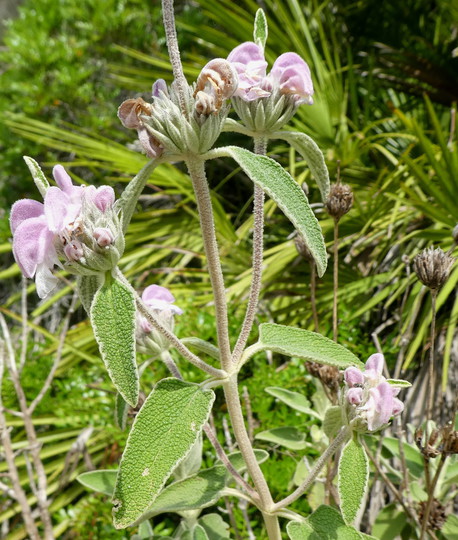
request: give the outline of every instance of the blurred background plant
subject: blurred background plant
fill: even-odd
[[[458,170],[455,112],[457,96],[458,7],[447,0],[408,0],[401,5],[389,2],[265,0],[262,4],[270,24],[266,55],[270,63],[281,53],[294,50],[310,64],[316,91],[314,107],[301,107],[291,126],[312,136],[323,150],[332,177],[340,162],[341,179],[354,190],[354,206],[340,224],[339,313],[339,340],[364,360],[381,345],[392,374],[415,382],[407,400],[405,421],[420,424],[424,410],[431,299],[412,271],[412,258],[424,247],[432,246],[457,252],[452,232],[458,218],[457,186]],[[31,155],[46,168],[63,161],[76,181],[122,187],[146,161],[116,117],[117,107],[125,97],[148,96],[154,79],[171,79],[161,22],[160,3],[143,0],[24,0],[17,17],[5,24],[0,60],[2,67],[0,90],[0,151],[2,167],[0,194],[1,311],[11,323],[21,319],[19,270],[12,262],[8,216],[10,204],[19,197],[34,196],[34,187],[20,155]],[[154,282],[171,288],[179,306],[196,317],[181,317],[177,333],[212,340],[213,323],[209,284],[192,189],[180,166],[163,165],[154,172],[128,231],[122,269],[138,289]],[[95,428],[85,445],[94,464],[115,464],[125,435],[112,425],[113,399],[81,308],[74,314],[53,388],[36,411],[49,484],[60,474],[70,447],[87,426]],[[270,200],[266,204],[265,267],[259,321],[274,321],[313,329],[309,261],[297,252],[292,228]],[[209,173],[219,241],[234,328],[240,323],[250,282],[247,262],[251,255],[251,190],[246,178],[223,160],[213,161]],[[191,82],[210,57],[225,57],[238,43],[251,39],[253,18],[259,3],[252,0],[176,1],[178,30],[185,72]],[[300,391],[310,400],[320,392],[303,365],[276,357],[266,365],[262,357],[245,376],[259,432],[285,425],[320,423],[313,416],[293,417],[286,406],[258,388],[277,386]],[[451,419],[458,378],[457,356],[458,271],[455,267],[437,299],[436,348],[437,392],[446,396],[434,419],[443,423]],[[83,538],[123,538],[123,533],[111,530],[109,505],[71,480],[59,494],[61,504],[51,508],[57,528]],[[24,371],[23,384],[32,394],[55,349],[56,316],[63,311],[73,286],[63,278],[63,287],[50,299],[37,305],[33,285],[28,286],[30,319],[37,334]],[[332,252],[333,221],[325,212],[309,169],[293,149],[280,142],[269,145],[270,156],[281,161],[308,193]],[[315,458],[314,441],[302,440],[301,451],[276,445],[270,460],[263,465],[277,497],[283,497],[303,453]],[[319,328],[324,335],[332,335],[332,277],[329,272],[315,285]],[[6,501],[0,509],[0,520],[11,538],[22,538],[17,509]],[[24,441],[20,418],[7,416],[19,450]],[[156,534],[170,534],[174,527],[172,517],[157,523]],[[234,517],[244,539],[249,533],[238,509]],[[14,407],[7,379],[3,389],[6,407]],[[242,136],[225,135],[221,142],[244,143]],[[166,375],[162,367],[156,365],[150,383]],[[296,509],[307,513],[314,506],[304,498]],[[23,481],[27,482],[25,464],[18,455]],[[385,540],[395,538],[391,530],[378,533]],[[224,410],[216,410],[215,421],[221,426]],[[12,329],[15,340],[21,340],[20,325]],[[393,495],[383,492],[383,503],[394,501]]]

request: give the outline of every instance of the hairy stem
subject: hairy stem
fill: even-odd
[[[337,342],[338,334],[338,263],[338,249],[339,227],[339,223],[336,218],[334,221],[334,232],[333,255],[333,320],[333,340]]]
[[[311,279],[311,302],[313,318],[314,326],[314,331],[319,333],[319,322],[317,309],[316,302],[316,263],[312,260],[310,261]]]
[[[445,463],[446,458],[446,454],[444,452],[441,456],[440,461],[438,466],[434,477],[429,487],[428,492],[428,498],[425,510],[424,511],[423,520],[421,530],[420,540],[424,540],[427,532],[429,518],[434,498],[434,494],[435,490],[440,474]]]
[[[163,18],[168,50],[173,72],[181,110],[186,117],[188,116],[186,107],[185,94],[187,83],[183,70],[181,62],[175,23],[173,0],[162,0]]]
[[[240,333],[232,355],[232,360],[235,364],[239,361],[245,347],[254,322],[261,289],[263,255],[264,205],[264,192],[258,185],[254,185],[254,205],[253,212],[254,216],[253,237],[252,274],[252,278],[247,309]],[[266,155],[267,139],[260,137],[254,139],[255,154]]]
[[[196,156],[186,162],[193,185],[199,214],[202,235],[210,279],[214,296],[216,316],[217,336],[223,370],[229,371],[231,363],[231,352],[229,338],[227,308],[224,280],[219,255],[209,187],[207,181],[205,170],[205,162]]]
[[[278,511],[288,506],[305,493],[305,492],[315,480],[321,470],[327,462],[342,445],[346,441],[350,434],[350,429],[347,427],[343,427],[340,431],[337,436],[317,461],[311,470],[308,476],[300,486],[291,494],[279,502],[274,505],[274,510]]]
[[[272,513],[274,506],[273,500],[267,483],[258,463],[245,425],[238,391],[237,376],[235,373],[223,386],[228,410],[234,432],[239,448],[247,467],[248,472],[254,484],[260,499],[259,507],[262,513],[267,531],[270,540],[281,540],[281,534],[277,516]]]
[[[427,420],[432,420],[432,415],[434,398],[435,384],[434,357],[435,353],[435,338],[436,316],[436,308],[437,292],[436,288],[431,290],[432,306],[432,318],[431,322],[430,345],[430,349],[428,371],[429,384],[428,385],[428,395],[427,416]]]

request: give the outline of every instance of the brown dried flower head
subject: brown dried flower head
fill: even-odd
[[[236,69],[226,59],[216,58],[207,63],[201,71],[197,80],[194,95],[196,99],[195,107],[198,114],[202,114],[206,116],[210,114],[216,114],[220,109],[224,101],[232,96],[237,89],[238,85],[238,75]]]
[[[326,203],[326,207],[328,214],[337,221],[341,219],[342,216],[349,212],[353,204],[353,193],[349,185],[337,183],[331,186],[330,193]]]
[[[139,97],[134,99],[129,99],[123,102],[118,109],[118,116],[124,126],[129,129],[141,129],[142,123],[139,117],[142,114],[151,115],[151,105]]]
[[[439,448],[438,441],[440,433],[439,429],[433,429],[429,436],[427,441],[424,441],[424,429],[420,427],[415,430],[415,442],[422,455],[429,459],[436,458],[441,452]]]
[[[441,288],[448,278],[450,271],[455,259],[440,249],[427,248],[416,256],[413,262],[414,270],[419,280],[426,286],[433,290]]]
[[[444,506],[442,505],[440,501],[434,498],[431,505],[430,512],[428,518],[428,529],[433,530],[438,530],[442,529],[447,517]],[[418,515],[420,522],[423,522],[427,504],[427,501],[420,501],[418,509]]]

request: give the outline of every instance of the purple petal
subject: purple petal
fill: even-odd
[[[100,227],[93,230],[93,236],[97,243],[100,247],[105,247],[111,245],[114,241],[114,237],[110,230],[107,228],[102,228]]]
[[[263,51],[258,45],[253,42],[244,42],[232,50],[227,59],[230,63],[241,64],[246,66],[251,63],[255,62],[259,62],[259,66],[265,63],[265,68],[267,67],[267,63],[265,60]],[[265,70],[263,75],[265,77]]]
[[[361,403],[363,390],[362,388],[351,388],[347,391],[346,395],[347,399],[350,404],[358,405]]]
[[[344,378],[346,383],[349,387],[353,387],[357,384],[363,384],[364,380],[364,376],[362,372],[362,371],[357,368],[352,366],[353,367],[346,368],[345,372],[344,373]]]
[[[149,285],[143,292],[142,299],[148,306],[152,300],[153,301],[160,300],[169,303],[174,303],[175,299],[168,289],[164,287],[156,285]]]
[[[159,79],[154,82],[154,83],[152,87],[152,97],[161,98],[163,92],[167,97],[168,95],[168,91],[166,83],[164,79]]]
[[[53,169],[53,175],[56,182],[60,189],[65,192],[69,194],[74,186],[73,185],[71,178],[62,165],[58,164]]]
[[[107,209],[111,208],[115,200],[115,194],[113,188],[110,186],[102,186],[97,189],[94,199],[94,202],[97,207],[100,210],[105,213]]]
[[[45,196],[44,206],[44,210],[49,229],[53,232],[58,233],[62,231],[66,223],[68,222],[67,217],[70,207],[70,197],[63,191],[57,187],[52,186],[48,189]]]
[[[44,214],[44,207],[43,203],[34,200],[28,199],[23,199],[14,203],[11,209],[10,220],[10,225],[12,233],[14,234],[18,226],[25,220],[31,218],[38,217]]]
[[[384,363],[385,363],[383,354],[377,353],[370,356],[365,365],[366,370],[373,370],[380,375],[381,375],[383,371]]]
[[[26,277],[32,278],[37,270],[37,266],[46,260],[55,257],[55,249],[53,243],[54,234],[48,228],[45,216],[41,216],[27,219],[18,226],[13,237],[13,253],[16,261]]]
[[[375,409],[373,416],[372,430],[375,430],[388,422],[393,413],[394,400],[389,383],[385,382],[381,382],[377,387],[370,390],[371,398],[372,396]]]
[[[147,156],[153,159],[159,156],[163,151],[163,149],[158,141],[149,133],[145,127],[141,127],[141,128],[137,130],[139,140]]]
[[[265,60],[263,50],[259,46],[252,42],[246,42],[233,49],[226,60],[231,63],[238,73],[238,87],[234,95],[240,97],[246,101],[252,101],[261,97],[266,97],[270,95],[270,92],[263,88],[263,82],[266,76],[267,63]]]
[[[394,398],[393,401],[393,406],[392,415],[394,416],[400,414],[404,409],[404,403],[400,400],[396,398]]]
[[[295,53],[290,52],[281,55],[275,62],[269,75],[269,79],[280,88],[280,92],[286,94],[291,94],[297,97],[297,104],[307,103],[311,104],[314,100],[310,99],[314,92],[313,85],[311,78],[310,70],[306,62],[300,56]]]

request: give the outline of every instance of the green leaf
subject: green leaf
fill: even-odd
[[[138,534],[139,538],[142,540],[147,540],[154,537],[154,532],[150,522],[148,521],[144,521],[139,525]]]
[[[114,470],[97,470],[83,473],[77,476],[77,480],[86,487],[94,491],[103,493],[111,496],[113,493],[116,480],[117,470],[113,469]]]
[[[228,456],[231,463],[238,472],[242,475],[246,470],[246,464],[241,453],[242,452],[233,452]],[[258,464],[264,463],[269,457],[269,453],[262,449],[254,449],[254,453]],[[229,480],[233,477],[229,474]]]
[[[342,411],[340,406],[331,406],[326,411],[325,416],[322,427],[324,432],[328,438],[335,436],[343,424],[342,415]]]
[[[391,540],[399,536],[407,523],[406,516],[404,512],[398,509],[396,504],[393,503],[386,506],[380,511],[375,520],[372,530],[372,534],[379,540]]]
[[[49,183],[41,169],[38,163],[32,158],[27,156],[22,156],[32,176],[36,186],[43,198],[44,198],[47,190],[50,186]]]
[[[312,540],[315,535],[313,530],[311,526],[307,523],[295,522],[293,521],[288,523],[286,528],[290,540]]]
[[[327,264],[327,255],[323,237],[319,224],[313,212],[303,191],[290,175],[276,162],[268,157],[254,154],[248,150],[233,146],[218,149],[219,155],[228,155],[236,161],[253,182],[261,187],[276,203],[290,220],[296,229],[302,236],[308,248],[316,263],[318,275],[321,277],[325,272]]]
[[[115,422],[118,427],[122,430],[126,428],[129,405],[124,399],[121,394],[117,393],[115,401]]]
[[[78,276],[77,279],[77,290],[79,298],[87,314],[90,315],[90,309],[94,298],[96,294],[104,282],[105,277],[104,274],[98,274],[94,275]]]
[[[198,520],[198,522],[205,530],[207,534],[209,540],[230,540],[229,529],[229,525],[223,520],[219,514],[214,513],[210,513],[205,515]]]
[[[368,459],[363,447],[356,438],[352,438],[343,448],[339,463],[338,474],[338,487],[340,499],[340,506],[344,519],[347,524],[352,524],[355,520],[362,503],[368,487],[369,469]]]
[[[202,352],[215,359],[219,361],[220,359],[219,349],[214,345],[206,341],[199,338],[193,337],[187,337],[180,340],[186,345],[196,348],[200,352]]]
[[[220,497],[221,490],[225,488],[227,471],[224,466],[218,465],[218,466],[208,469],[188,478],[172,483],[162,490],[152,505],[136,521],[141,521],[151,518],[162,513],[171,512],[179,512],[205,508],[215,503]]]
[[[114,506],[114,523],[116,528],[125,528],[134,522],[154,503],[165,483],[179,463],[186,457],[197,439],[210,413],[215,397],[213,390],[203,390],[197,385],[170,378],[160,381],[149,395],[135,419],[121,461],[113,500]]]
[[[403,443],[403,450],[407,468],[408,468],[410,473],[417,478],[419,478],[423,475],[424,467],[423,459],[417,447],[409,444],[410,443]],[[383,446],[393,455],[400,458],[399,443],[399,439],[391,437],[383,437]]]
[[[413,385],[409,382],[405,380],[395,379],[387,379],[387,382],[393,386],[401,388],[407,388],[412,386]]]
[[[255,439],[279,444],[287,448],[294,450],[302,450],[306,448],[307,444],[305,441],[305,434],[294,427],[286,427],[286,426],[260,432],[255,435]]]
[[[254,41],[257,45],[263,49],[265,48],[265,44],[267,40],[268,34],[268,26],[266,17],[264,12],[261,8],[257,10],[255,17],[253,37],[254,37]]]
[[[314,411],[310,407],[310,403],[304,395],[297,392],[292,391],[278,387],[269,387],[265,388],[266,392],[275,397],[290,407],[296,410],[316,417],[320,419],[322,418]]]
[[[447,540],[458,540],[458,518],[455,514],[450,514],[447,518],[446,522],[441,530],[441,532]]]
[[[307,521],[317,535],[316,540],[360,540],[361,538],[360,533],[352,527],[346,525],[339,512],[335,509],[328,506],[322,505],[309,517]]]
[[[323,154],[318,146],[313,139],[304,133],[299,132],[281,131],[273,133],[273,137],[285,140],[300,154],[307,163],[320,191],[323,202],[326,202],[329,195],[330,185],[329,173],[325,161]]]
[[[156,160],[152,160],[145,165],[133,179],[132,179],[124,190],[120,198],[115,202],[115,207],[122,215],[122,231],[125,233],[129,224],[140,196],[153,170],[158,164]]]
[[[193,535],[194,540],[209,540],[205,530],[201,525],[198,524],[194,526]]]
[[[95,296],[90,309],[91,319],[95,337],[98,343],[101,355],[113,383],[126,402],[135,407],[138,401],[139,389],[139,379],[136,361],[135,346],[136,312],[135,301],[132,291],[108,273],[104,285],[99,289]]]
[[[174,478],[177,480],[181,480],[188,477],[192,476],[200,470],[202,463],[202,453],[203,445],[202,434],[200,434],[195,444],[194,444],[186,458],[182,461],[174,471]]]
[[[350,366],[363,367],[363,365],[356,356],[344,347],[325,337],[312,331],[280,325],[268,323],[260,324],[259,331],[259,342],[255,345],[257,350],[270,350],[284,355],[312,361],[322,364],[332,365],[342,369]]]

